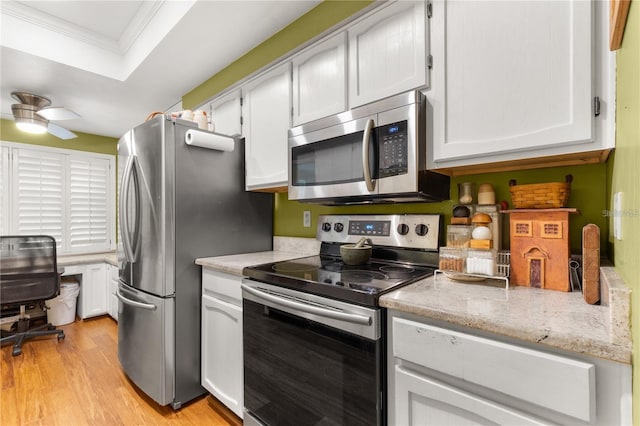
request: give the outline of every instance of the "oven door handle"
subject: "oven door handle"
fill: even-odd
[[[271,302],[271,303],[292,309],[329,318],[367,326],[372,324],[372,318],[367,316],[336,311],[291,300],[280,297],[255,289],[242,283],[241,288],[248,293],[259,299]]]

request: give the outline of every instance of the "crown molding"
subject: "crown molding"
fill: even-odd
[[[118,40],[107,37],[62,19],[52,16],[26,4],[11,0],[1,0],[0,5],[0,12],[4,15],[11,16],[28,24],[37,26],[81,42],[86,43],[122,56],[129,50],[162,6],[165,1],[144,1]]]
[[[118,42],[118,44],[120,51],[123,55],[127,53],[131,47],[137,40],[147,26],[153,19],[165,2],[163,1],[143,1],[135,15],[122,34]]]

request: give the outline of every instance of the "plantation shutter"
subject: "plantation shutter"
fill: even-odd
[[[65,198],[64,185],[64,172],[66,160],[65,155],[27,149],[15,149],[13,153],[13,210],[14,214],[12,232],[22,235],[49,235],[56,239],[58,250],[63,246],[64,202]]]
[[[80,250],[84,251],[107,250],[110,246],[110,239],[108,195],[110,174],[109,161],[105,159],[77,156],[72,156],[69,161],[69,218],[68,222],[69,230],[69,250],[74,251]]]
[[[0,149],[1,156],[0,161],[0,235],[10,235],[10,189],[11,187],[9,179],[9,156],[10,150],[8,147],[2,146]]]

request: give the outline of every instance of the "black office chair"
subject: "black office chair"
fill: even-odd
[[[30,328],[30,320],[26,313],[26,308],[38,306],[45,310],[44,301],[55,297],[59,294],[60,280],[57,268],[56,241],[51,236],[0,236],[0,303],[2,307],[2,316],[14,315],[19,311],[19,317],[7,336],[3,336],[0,340],[1,344],[8,342],[14,342],[12,354],[16,356],[22,353],[22,344],[26,339],[46,335],[57,335],[58,342],[65,337],[63,330],[58,330],[52,325],[48,323],[38,327]]]

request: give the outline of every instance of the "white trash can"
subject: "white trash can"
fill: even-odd
[[[77,298],[79,294],[79,283],[76,281],[67,281],[60,284],[60,293],[56,298],[48,300],[45,303],[47,310],[47,316],[48,322],[55,326],[68,324],[75,321]]]

